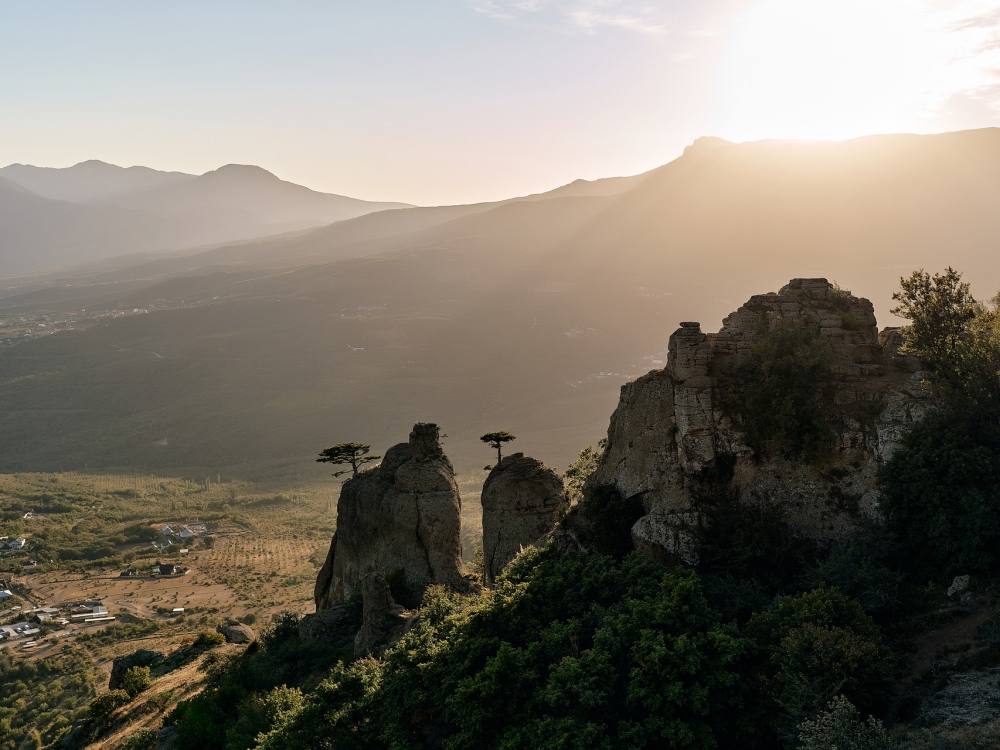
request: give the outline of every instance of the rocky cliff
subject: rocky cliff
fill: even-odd
[[[402,571],[410,591],[416,595],[432,583],[465,586],[461,562],[460,519],[461,501],[452,465],[441,447],[439,428],[436,424],[417,423],[410,434],[408,442],[395,445],[387,451],[379,466],[359,473],[343,484],[338,503],[337,526],[326,561],[318,576],[315,593],[317,611],[321,612],[350,597],[368,574],[375,573],[388,578]]]
[[[517,453],[506,457],[492,469],[484,484],[482,493],[483,523],[484,569],[486,584],[492,586],[495,578],[518,553],[522,547],[532,544],[550,533],[568,509],[569,503],[562,481],[558,474],[536,459]]]
[[[703,333],[698,323],[686,322],[670,337],[667,365],[623,386],[618,406],[611,419],[606,450],[587,486],[613,485],[627,498],[640,497],[646,513],[632,528],[633,545],[652,557],[677,557],[689,563],[698,561],[698,533],[720,482],[744,504],[781,503],[791,526],[802,536],[827,542],[849,532],[859,515],[878,516],[877,468],[894,450],[906,428],[926,413],[929,393],[918,359],[898,354],[901,338],[895,328],[878,333],[872,303],[836,288],[824,279],[794,279],[777,293],[757,295],[725,319],[719,333]],[[755,344],[779,325],[794,325],[814,336],[824,353],[827,376],[816,391],[819,413],[829,438],[824,454],[807,461],[752,448],[733,385],[737,373],[755,354]]]

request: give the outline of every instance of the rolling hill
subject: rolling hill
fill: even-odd
[[[490,456],[476,438],[489,429],[507,429],[520,436],[515,446],[562,469],[579,449],[601,438],[621,383],[663,361],[668,337],[680,320],[698,320],[710,331],[752,294],[776,290],[793,277],[824,276],[872,300],[882,326],[899,277],[919,267],[963,269],[977,296],[989,298],[1000,285],[1000,129],[927,136],[878,136],[837,143],[766,142],[739,144],[701,138],[675,161],[641,176],[598,188],[582,186],[500,203],[381,212],[292,235],[167,256],[140,256],[47,278],[30,288],[10,285],[0,300],[0,317],[73,309],[161,309],[0,348],[0,469],[144,466],[162,471],[244,474],[317,470],[311,459],[322,447],[344,439],[370,442],[378,452],[401,440],[416,419],[437,421],[450,436],[446,447],[461,472],[474,474]]]

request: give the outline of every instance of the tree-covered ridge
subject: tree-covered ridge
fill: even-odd
[[[180,747],[276,750],[299,748],[686,748],[820,750],[889,750],[908,738],[902,728],[919,706],[920,682],[909,682],[898,699],[914,638],[963,610],[943,593],[955,574],[973,573],[968,607],[989,605],[989,584],[1000,571],[1000,327],[994,307],[976,301],[951,269],[933,278],[920,271],[902,284],[900,311],[912,316],[904,350],[921,358],[936,398],[928,416],[909,431],[880,473],[881,504],[867,521],[858,516],[852,534],[826,543],[797,535],[781,504],[748,505],[732,492],[732,467],[722,460],[698,474],[714,495],[701,534],[701,559],[690,567],[651,561],[634,549],[630,528],[647,511],[640,496],[625,497],[617,487],[586,482],[598,459],[593,449],[583,453],[571,472],[579,501],[565,534],[519,555],[490,591],[464,596],[433,586],[424,597],[412,628],[378,658],[319,651],[297,637],[292,620],[212,674],[207,692],[176,710]],[[831,448],[818,402],[830,372],[824,344],[813,329],[794,320],[763,320],[747,359],[731,372],[728,387],[755,451],[808,462],[808,471],[832,471],[822,455]],[[1000,664],[995,615],[984,619],[975,647],[953,664],[993,669]],[[279,664],[309,665],[284,673]]]

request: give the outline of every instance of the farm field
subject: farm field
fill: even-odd
[[[72,602],[99,601],[116,620],[100,625],[38,623],[33,646],[27,647],[28,637],[0,642],[0,682],[15,679],[25,689],[0,700],[0,721],[10,711],[12,748],[34,726],[47,743],[60,736],[72,718],[82,716],[91,701],[106,690],[113,659],[142,647],[170,654],[193,644],[201,633],[235,617],[261,632],[285,611],[300,615],[313,611],[313,586],[335,530],[339,482],[332,479],[254,483],[219,477],[185,478],[135,474],[88,474],[0,473],[0,537],[26,539],[24,550],[0,550],[0,577],[16,595],[0,607],[0,627],[21,623],[30,607],[50,607]],[[484,472],[457,477],[462,495],[462,539],[465,559],[471,560],[482,543],[480,493]],[[143,722],[169,711],[171,703],[198,690],[203,673],[193,665],[170,678],[171,697],[156,698]],[[162,549],[161,526],[177,529],[202,523],[207,532],[180,544],[171,544]],[[119,576],[130,567],[146,573],[159,561],[188,569],[179,577]],[[64,671],[72,663],[74,672],[42,688],[53,668]],[[116,730],[102,746],[113,747],[122,733]],[[35,568],[22,568],[27,559],[35,562]],[[8,739],[0,736],[0,750]]]

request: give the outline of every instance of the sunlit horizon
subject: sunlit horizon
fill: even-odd
[[[540,192],[571,181],[641,173],[672,160],[700,135],[740,142],[768,139],[841,140],[877,133],[933,133],[1000,125],[1000,0],[889,0],[876,4],[853,0],[714,0],[704,3],[646,3],[627,0],[470,0],[410,6],[393,2],[361,8],[303,2],[282,10],[224,2],[151,9],[111,3],[86,12],[70,3],[7,9],[11,27],[19,30],[0,53],[0,89],[4,103],[0,129],[0,162],[62,167],[91,159],[200,174],[228,163],[256,164],[285,179],[317,190],[373,200],[396,200],[425,205],[478,202]]]

